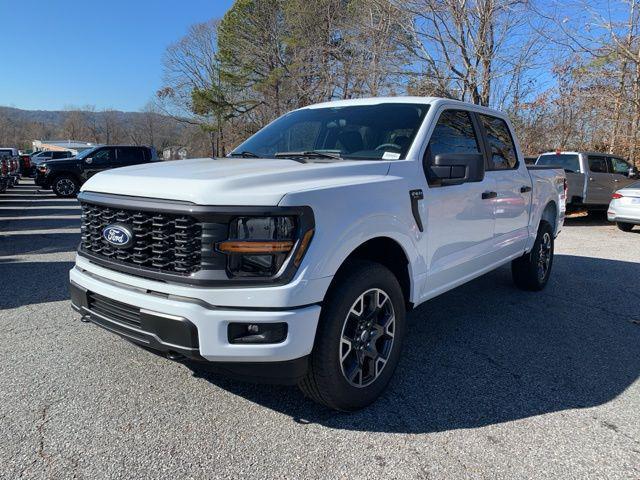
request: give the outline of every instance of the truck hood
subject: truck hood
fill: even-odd
[[[191,202],[200,205],[245,205],[276,206],[287,193],[355,183],[362,183],[387,174],[390,161],[310,161],[304,163],[287,159],[204,158],[198,159],[162,162],[114,169],[97,174],[83,185],[82,191],[174,200]]]

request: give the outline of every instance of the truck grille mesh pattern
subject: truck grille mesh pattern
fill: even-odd
[[[195,219],[190,216],[132,210],[82,203],[81,249],[89,253],[127,264],[180,275],[189,275],[201,269],[201,249],[202,227]],[[117,248],[109,244],[103,237],[103,228],[113,224],[121,224],[130,228],[134,238],[133,244],[127,248]]]

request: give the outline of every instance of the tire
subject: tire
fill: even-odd
[[[328,292],[322,307],[314,348],[310,356],[308,372],[298,385],[305,395],[317,402],[335,410],[352,411],[363,408],[376,400],[388,385],[399,360],[405,328],[406,309],[402,290],[394,274],[384,266],[373,262],[354,261],[347,264]],[[376,319],[371,317],[376,304]]]
[[[78,194],[80,186],[79,182],[71,175],[60,175],[53,180],[51,187],[54,193],[59,197],[66,198],[70,198],[74,197]]]
[[[629,232],[633,229],[634,225],[634,224],[629,223],[617,222],[616,224],[617,228],[624,232]]]
[[[553,263],[554,245],[554,239],[553,230],[550,224],[543,220],[540,224],[535,242],[530,252],[515,260],[511,263],[512,278],[517,287],[524,290],[533,291],[541,291],[546,285],[550,275]]]

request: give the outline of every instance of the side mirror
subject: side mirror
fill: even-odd
[[[628,175],[629,178],[637,178],[638,176],[638,169],[634,166],[633,166],[629,168]]]
[[[428,175],[430,180],[443,185],[455,185],[470,182],[478,182],[483,180],[485,172],[484,156],[480,153],[465,154],[461,153],[439,154],[434,157],[432,163],[428,169]]]
[[[85,159],[85,163],[90,164],[93,162],[93,158],[91,157],[89,157]]]

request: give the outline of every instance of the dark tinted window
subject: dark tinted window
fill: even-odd
[[[499,118],[484,115],[480,115],[481,121],[485,129],[489,145],[490,153],[489,170],[495,170],[514,169],[517,165],[517,160],[515,147],[508,127],[505,121]]]
[[[432,134],[429,144],[429,153],[431,158],[443,153],[479,153],[480,151],[472,122],[468,112],[464,111],[450,110],[446,110],[440,116]]]
[[[579,161],[579,155],[575,154],[548,154],[544,155],[541,155],[536,162],[536,165],[549,166],[557,166],[569,172],[579,172],[580,168]]]
[[[55,159],[68,158],[71,156],[70,152],[52,152],[52,158]]]
[[[589,156],[588,159],[589,168],[591,172],[602,173],[607,173],[608,171],[607,166],[606,157],[602,156]]]
[[[144,155],[142,149],[133,147],[122,147],[117,149],[117,160],[118,164],[123,165],[131,165],[145,162]]]

